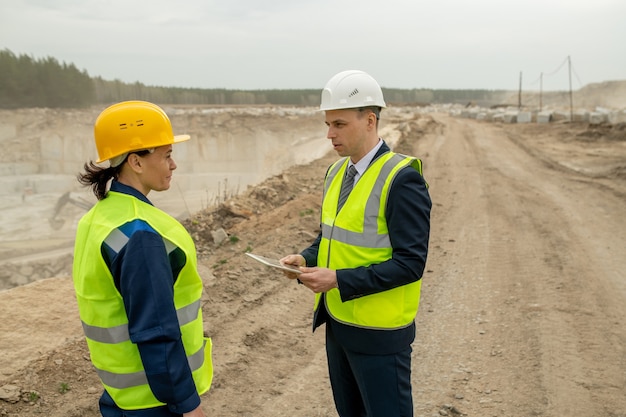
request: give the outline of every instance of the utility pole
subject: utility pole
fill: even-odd
[[[518,107],[521,111],[522,103],[522,73],[520,70],[519,84],[518,103]]]
[[[541,111],[543,107],[543,71],[539,76],[539,111]]]
[[[568,58],[569,78],[569,86],[570,106],[570,122],[573,122],[573,100],[572,87],[571,66],[571,59],[569,55],[568,54]]]

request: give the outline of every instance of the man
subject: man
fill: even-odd
[[[204,417],[200,395],[209,390],[213,373],[211,358],[211,340],[204,337],[200,302],[203,286],[197,270],[195,245],[190,235],[177,220],[152,205],[147,196],[152,191],[169,190],[173,172],[177,166],[172,157],[172,144],[190,139],[187,135],[174,136],[169,118],[161,108],[151,103],[140,101],[128,101],[115,104],[104,110],[95,122],[94,135],[99,157],[98,163],[109,161],[108,166],[102,167],[90,162],[79,176],[79,183],[91,187],[99,202],[79,221],[75,243],[73,277],[80,315],[92,362],[104,387],[99,403],[101,414],[105,417]]]
[[[388,417],[413,415],[411,384],[411,344],[415,337],[415,318],[419,303],[421,280],[426,262],[429,236],[431,202],[419,159],[394,153],[378,135],[378,125],[381,109],[386,107],[381,88],[371,76],[361,71],[342,71],[330,79],[322,93],[320,109],[324,111],[328,137],[341,159],[329,167],[325,178],[321,217],[321,232],[311,246],[299,253],[281,258],[283,263],[299,266],[302,273],[297,275],[298,281],[316,293],[313,330],[326,322],[326,347],[330,380],[336,407],[340,417]],[[295,274],[286,272],[288,277],[295,278]]]

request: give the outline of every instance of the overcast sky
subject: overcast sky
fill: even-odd
[[[572,88],[577,89],[589,83],[626,79],[626,0],[359,0],[34,0],[0,0],[0,48],[38,58],[54,57],[61,62],[72,63],[92,76],[151,85],[203,88],[258,89],[321,88],[332,75],[346,69],[361,69],[371,74],[385,88],[518,89],[521,72],[523,89],[539,90],[542,77],[544,90],[569,90],[568,55],[572,64]]]

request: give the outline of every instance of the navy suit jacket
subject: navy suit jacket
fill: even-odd
[[[426,264],[430,226],[430,212],[432,204],[425,179],[413,168],[408,166],[400,170],[391,184],[385,213],[392,249],[392,258],[384,262],[364,267],[336,270],[340,298],[345,301],[415,282],[421,279]],[[331,326],[337,341],[349,349],[357,352],[375,354],[390,354],[406,349],[415,339],[415,324],[396,330],[378,330],[364,329],[339,323],[329,316],[322,299],[314,315],[313,330],[324,323]],[[316,266],[321,232],[310,247],[301,252],[308,266]],[[383,143],[372,160],[391,150],[387,144]]]

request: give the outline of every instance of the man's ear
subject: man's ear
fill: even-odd
[[[369,113],[368,114],[368,127],[376,127],[377,119],[376,115],[372,112],[371,112]]]

